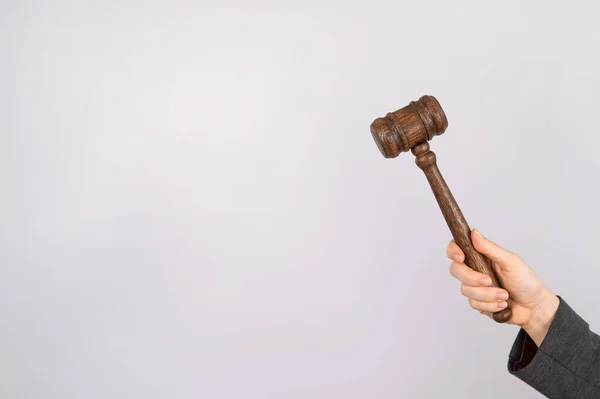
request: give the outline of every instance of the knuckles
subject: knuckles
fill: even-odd
[[[476,310],[480,310],[475,301],[471,299],[469,299],[469,304],[472,308]]]
[[[469,289],[468,285],[462,284],[460,288],[460,291],[463,296],[468,297]]]

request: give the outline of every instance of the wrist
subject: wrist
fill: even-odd
[[[558,308],[560,303],[559,298],[547,289],[544,289],[540,302],[532,309],[530,318],[526,323],[521,326],[533,340],[539,348],[547,334],[550,326]]]

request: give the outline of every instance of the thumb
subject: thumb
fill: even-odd
[[[507,267],[514,266],[518,259],[517,255],[505,249],[484,237],[479,230],[473,229],[471,236],[475,249],[502,267]]]

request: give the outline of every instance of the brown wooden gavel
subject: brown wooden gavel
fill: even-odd
[[[376,119],[370,126],[371,133],[381,153],[387,158],[394,158],[402,152],[411,151],[416,157],[416,164],[425,174],[453,237],[465,255],[465,262],[470,268],[487,275],[491,278],[493,286],[503,287],[495,274],[489,260],[475,249],[472,243],[470,234],[471,230],[465,218],[437,166],[435,153],[431,152],[428,142],[435,136],[444,133],[448,125],[446,116],[438,101],[432,96],[424,95],[417,101],[413,101],[408,105],[394,112],[388,113],[385,117]],[[508,321],[511,316],[511,308],[506,308],[493,314],[494,320],[500,323]]]

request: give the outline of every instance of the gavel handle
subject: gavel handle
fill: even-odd
[[[445,181],[437,166],[435,153],[429,151],[429,144],[425,142],[416,146],[412,149],[412,153],[416,156],[416,163],[424,172],[454,239],[465,255],[465,263],[474,270],[486,274],[491,278],[493,287],[503,287],[495,274],[489,260],[483,255],[476,251],[470,238],[471,230],[464,216]],[[496,322],[503,323],[509,320],[512,314],[510,308],[506,308],[493,314],[493,317]]]

